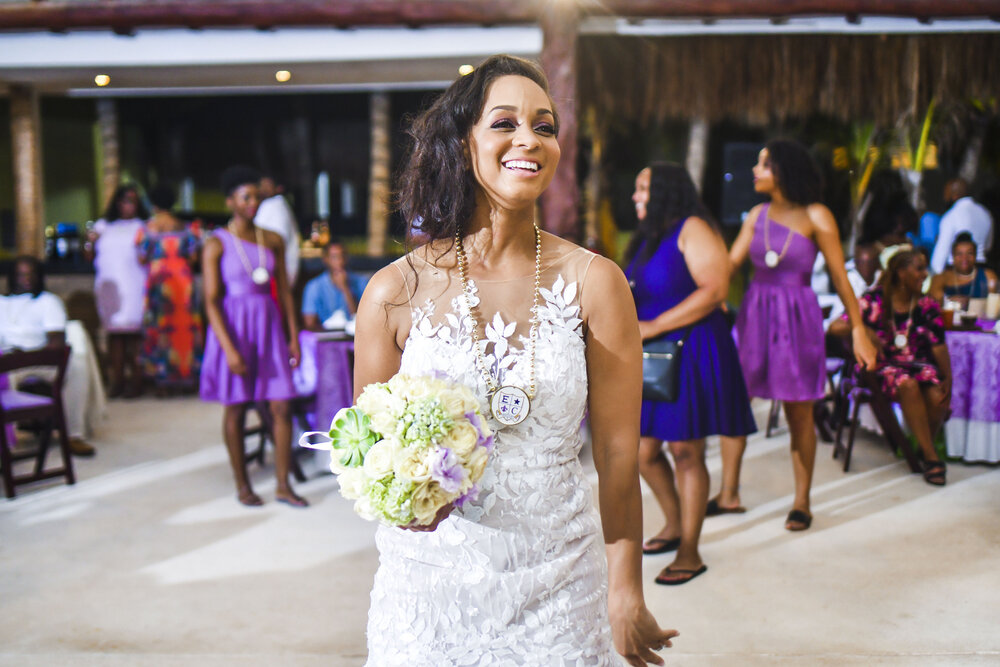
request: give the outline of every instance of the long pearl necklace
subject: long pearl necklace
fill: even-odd
[[[234,229],[232,221],[230,221],[228,227],[230,234],[234,237],[236,250],[245,269],[255,284],[260,285],[268,284],[270,277],[266,265],[262,233],[259,227],[255,227],[255,234],[258,257],[258,266],[253,268],[242,244],[242,240]]]
[[[764,261],[768,268],[776,268],[780,262],[784,257],[789,247],[792,237],[792,229],[786,228],[787,233],[784,245],[779,253],[772,249],[770,245],[770,220],[769,211],[766,211],[764,234],[765,238],[765,251]]]
[[[495,420],[506,427],[522,423],[527,417],[530,410],[530,402],[534,398],[536,389],[535,366],[535,359],[540,291],[542,249],[541,244],[541,234],[537,225],[533,225],[535,238],[535,277],[533,301],[529,339],[529,384],[528,391],[513,385],[500,385],[499,380],[493,376],[487,367],[484,351],[480,343],[478,322],[472,307],[471,293],[468,284],[468,268],[460,231],[456,233],[456,253],[462,290],[468,315],[472,322],[471,333],[476,362],[489,392],[491,410]]]
[[[894,336],[893,341],[895,346],[900,350],[905,349],[908,343],[908,338],[911,326],[914,309],[916,302],[916,298],[911,296],[911,303],[903,331],[898,331],[895,322],[895,310],[890,302],[890,306],[893,316],[891,319],[893,332]]]

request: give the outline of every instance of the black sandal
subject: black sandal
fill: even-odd
[[[924,465],[923,476],[925,482],[932,485],[939,486],[944,486],[946,483],[946,466],[944,462],[939,461],[925,461]]]
[[[788,513],[786,520],[786,529],[793,532],[803,531],[808,529],[811,525],[812,520],[812,516],[801,510],[794,509]],[[793,524],[793,527],[789,527],[788,524]]]

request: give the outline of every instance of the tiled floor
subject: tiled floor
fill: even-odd
[[[236,504],[220,433],[221,409],[189,399],[112,402],[109,421],[93,440],[100,453],[94,460],[77,460],[78,485],[25,488],[15,501],[0,501],[0,665],[242,665],[362,665],[368,592],[377,561],[372,526],[356,518],[329,475],[315,475],[298,489],[314,503],[305,511],[273,503],[251,510]],[[928,487],[873,438],[865,437],[857,446],[850,474],[830,460],[830,445],[820,445],[814,491],[813,529],[793,536],[781,527],[790,502],[791,472],[784,433],[768,440],[759,435],[751,439],[744,467],[743,501],[749,513],[707,519],[701,549],[710,571],[684,587],[659,587],[651,580],[671,555],[645,558],[646,600],[663,625],[682,631],[667,656],[671,665],[1000,664],[1000,602],[1000,471],[996,467],[951,465],[946,488]],[[254,468],[258,493],[273,501],[272,470]],[[645,496],[646,534],[658,529],[661,520],[651,498]],[[718,477],[718,450],[710,443],[709,469]]]

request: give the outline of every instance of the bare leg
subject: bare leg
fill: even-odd
[[[715,498],[720,508],[734,509],[741,506],[741,500],[739,494],[742,458],[746,448],[746,436],[720,436],[720,447],[722,463],[722,485],[719,493]]]
[[[304,507],[308,505],[307,501],[296,494],[290,484],[289,476],[291,461],[291,440],[292,434],[290,402],[285,400],[283,401],[269,401],[269,407],[272,418],[272,433],[275,443],[275,468],[277,481],[276,498],[280,501],[298,507]]]
[[[141,395],[143,386],[143,378],[139,366],[138,360],[140,345],[143,338],[137,334],[130,334],[123,336],[124,346],[123,380],[127,374],[127,388],[125,394],[126,397],[136,397]]]
[[[237,490],[239,500],[243,505],[254,506],[263,504],[262,500],[253,491],[246,471],[244,433],[244,424],[247,405],[243,404],[225,405],[224,414],[223,433]]]
[[[918,382],[910,377],[901,382],[897,388],[897,398],[902,409],[905,420],[916,440],[926,461],[938,461],[938,455],[934,448],[927,404]]]
[[[639,448],[639,472],[652,491],[666,519],[666,525],[650,539],[670,540],[679,537],[681,524],[680,504],[675,485],[673,472],[666,456],[663,451],[661,440],[649,437],[641,437]]]
[[[669,442],[676,469],[676,481],[680,499],[681,521],[681,542],[674,561],[669,567],[673,569],[697,570],[703,563],[698,550],[698,543],[704,519],[710,481],[705,461],[705,439]]]
[[[817,443],[813,413],[813,401],[799,401],[795,402],[785,401],[784,407],[791,437],[790,445],[795,483],[795,497],[793,503],[793,510],[798,510],[811,517],[810,495]],[[786,522],[786,529],[803,529],[795,522]]]
[[[922,388],[923,395],[926,407],[932,440],[936,435],[942,426],[950,411],[950,399],[939,386],[931,385]]]
[[[124,388],[124,370],[125,348],[125,340],[122,334],[116,333],[109,333],[107,338],[108,346],[109,374],[109,397],[115,398],[122,395]]]

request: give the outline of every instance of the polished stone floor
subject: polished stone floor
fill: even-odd
[[[189,399],[113,401],[108,421],[92,440],[100,452],[94,460],[77,459],[78,483],[72,487],[54,484],[23,488],[15,500],[0,503],[0,665],[207,665],[355,666],[364,663],[368,592],[377,561],[372,526],[354,516],[348,503],[339,497],[334,479],[309,466],[310,480],[298,488],[314,505],[302,511],[274,503],[272,469],[254,467],[257,490],[269,503],[251,510],[236,503],[220,433],[221,409]],[[946,488],[928,487],[872,436],[862,436],[848,475],[830,457],[830,445],[820,445],[813,496],[815,520],[810,531],[792,535],[781,528],[790,503],[791,476],[787,434],[751,438],[744,466],[743,497],[748,513],[707,519],[701,549],[710,571],[685,586],[661,588],[651,580],[672,556],[645,557],[646,601],[663,625],[678,628],[682,634],[665,656],[676,665],[939,665],[1000,663],[1000,566],[1000,468],[980,465],[952,464]],[[651,496],[645,495],[645,534],[658,530],[661,521]],[[709,467],[715,479],[719,468],[717,444],[709,443]]]

